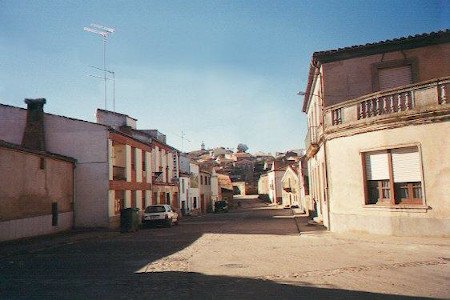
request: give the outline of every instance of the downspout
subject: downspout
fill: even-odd
[[[72,175],[73,173],[72,180],[72,188],[73,192],[72,199],[72,207],[73,221],[72,228],[75,229],[76,227],[76,211],[75,207],[76,203],[76,187],[75,182],[76,182],[75,178],[76,174],[75,170],[76,168],[76,162],[74,162],[73,165],[73,170]]]

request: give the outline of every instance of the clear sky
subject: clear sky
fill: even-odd
[[[235,148],[239,142],[247,144],[250,152],[262,151],[272,152],[303,147],[306,130],[306,115],[300,111],[302,99],[295,92],[305,89],[309,62],[313,52],[440,30],[450,27],[450,1],[364,1],[194,1],[80,1],[0,1],[0,103],[24,107],[23,98],[43,97],[47,99],[46,112],[94,121],[95,108],[104,108],[103,81],[87,75],[101,75],[89,65],[102,67],[102,40],[97,35],[83,31],[83,27],[93,23],[114,27],[116,31],[109,40],[106,48],[107,68],[116,72],[116,111],[138,118],[138,128],[145,129],[156,128],[167,135],[168,143],[181,149],[181,130],[191,142],[185,142],[183,151],[199,149],[202,141],[209,147],[222,146]],[[108,89],[108,109],[112,110],[112,83]]]

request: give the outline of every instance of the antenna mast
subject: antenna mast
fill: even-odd
[[[182,143],[181,144],[181,152],[185,151],[184,150],[184,140],[185,140],[190,143],[191,142],[190,140],[185,138],[186,135],[185,134],[182,130],[181,133],[181,137],[180,135]]]
[[[102,37],[103,41],[103,71],[104,87],[104,91],[105,111],[107,108],[107,74],[108,70],[106,68],[106,43],[107,39],[111,34],[115,32],[115,29],[101,25],[95,24],[90,24],[90,27],[84,27],[84,31],[94,33]]]

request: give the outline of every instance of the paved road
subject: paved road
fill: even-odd
[[[449,278],[449,248],[447,244],[417,245],[396,241],[391,243],[385,242],[350,239],[321,232],[299,233],[290,211],[267,206],[252,198],[241,199],[242,207],[227,214],[216,214],[183,219],[179,226],[168,228],[151,228],[128,234],[108,233],[98,233],[50,238],[44,241],[37,239],[28,242],[0,244],[0,299],[54,298],[71,299],[104,298],[240,299],[359,298],[395,298],[407,296],[450,297]]]

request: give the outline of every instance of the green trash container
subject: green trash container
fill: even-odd
[[[121,232],[133,232],[138,230],[140,225],[139,218],[139,209],[137,208],[126,208],[121,210],[120,219],[120,228]]]

